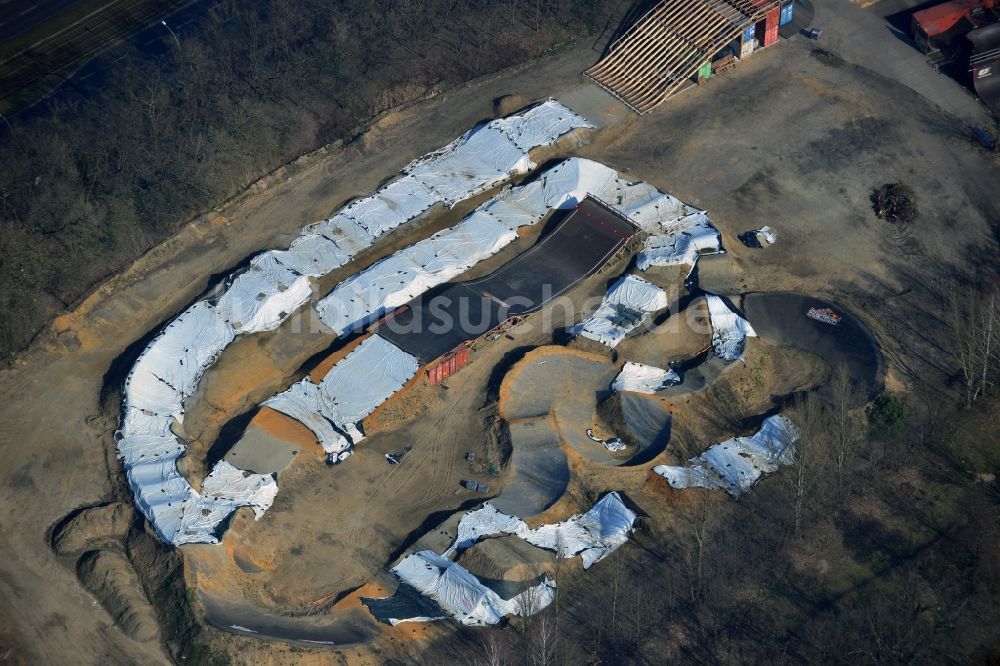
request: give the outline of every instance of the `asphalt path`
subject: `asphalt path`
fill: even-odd
[[[548,418],[515,421],[509,424],[512,450],[508,478],[500,495],[491,501],[499,511],[525,519],[543,512],[563,495],[569,482],[570,474],[567,460],[559,444],[559,437]]]
[[[369,614],[360,608],[309,617],[289,617],[265,613],[245,603],[234,603],[201,593],[200,597],[205,614],[205,619],[209,625],[226,632],[263,639],[268,639],[319,647],[340,648],[367,642],[376,635],[377,629]]]
[[[853,380],[863,382],[871,394],[880,392],[883,386],[883,359],[872,332],[854,315],[840,306],[818,298],[798,293],[778,292],[748,294],[743,302],[746,317],[759,337],[767,341],[816,354],[834,369],[843,362]],[[842,317],[838,325],[827,324],[805,316],[810,307],[829,308]]]
[[[445,285],[413,300],[390,317],[378,330],[378,334],[427,364],[450,351],[463,342],[477,338],[512,316],[528,314],[541,308],[599,270],[625,243],[635,230],[629,223],[590,199],[585,199],[535,245],[492,274],[477,280]]]
[[[434,601],[406,583],[401,583],[393,595],[385,598],[362,598],[363,603],[377,620],[385,624],[391,624],[390,620],[417,618],[436,618],[447,617],[447,613]]]

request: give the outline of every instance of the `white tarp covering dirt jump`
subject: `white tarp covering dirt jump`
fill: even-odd
[[[723,252],[720,233],[709,223],[707,214],[700,211],[683,217],[671,223],[664,225],[664,233],[652,235],[646,240],[643,248],[638,254],[636,260],[638,269],[644,271],[654,266],[688,265],[692,270],[699,256],[706,254],[714,254]]]
[[[591,316],[572,328],[570,333],[591,339],[613,348],[625,338],[627,334],[641,325],[649,313],[658,311],[668,306],[668,298],[666,292],[646,280],[630,274],[618,279],[607,292],[598,308]]]
[[[136,408],[128,408],[117,436],[118,440],[117,445],[118,456],[126,467],[171,456],[175,458],[183,454],[185,447],[171,429],[175,419],[171,416],[150,415]]]
[[[355,222],[374,238],[378,237],[415,218],[443,199],[417,179],[411,176],[404,176],[393,181],[372,195],[355,201],[341,209],[341,214]],[[459,200],[468,197],[460,195]]]
[[[582,119],[556,100],[551,98],[544,103],[535,106],[525,112],[492,121],[490,126],[501,131],[522,150],[528,151],[535,147],[549,145],[564,134],[581,127],[593,128],[592,124]]]
[[[330,271],[347,263],[358,253],[374,244],[376,238],[355,221],[351,219],[342,212],[337,212],[332,217],[305,227],[298,237],[297,241],[312,235],[319,235],[336,245],[338,249],[339,255],[335,255],[327,248],[328,255],[331,262],[338,256],[342,256],[340,263],[330,266]],[[295,249],[296,242],[293,242],[290,252]],[[290,261],[299,261],[299,258],[291,258]],[[280,260],[284,261],[284,256],[279,256]]]
[[[372,335],[344,358],[334,365],[318,385],[307,378],[262,404],[300,421],[313,432],[323,449],[330,454],[342,453],[362,437],[357,425],[377,407],[405,385],[416,373],[420,363],[417,359],[380,337]]]
[[[523,536],[525,541],[541,548],[555,551],[559,557],[567,558],[579,555],[586,569],[609,555],[629,540],[637,515],[625,506],[617,492],[611,492],[606,495],[584,514],[574,516],[560,523],[539,526]]]
[[[661,465],[654,467],[653,471],[664,478],[674,488],[681,489],[695,487],[725,490],[735,498],[749,489],[765,474],[773,473],[782,465],[792,464],[795,455],[794,444],[798,438],[798,429],[787,417],[777,414],[764,420],[759,431],[750,437],[736,437],[711,447],[702,454],[689,460],[689,465],[684,467]]]
[[[756,231],[756,238],[763,248],[764,247],[774,244],[777,239],[776,234],[772,228],[766,225]]]
[[[653,394],[664,388],[680,383],[681,377],[672,369],[664,369],[630,361],[625,363],[622,370],[612,383],[613,392],[628,391],[647,394]]]
[[[504,599],[495,592],[481,583],[475,576],[458,564],[432,551],[427,550],[409,555],[391,570],[401,582],[409,585],[438,604],[440,608],[464,625],[479,626],[495,624],[508,615],[519,615],[525,612],[535,613],[546,607],[555,600],[555,583],[547,577],[536,585],[509,599]],[[390,623],[395,625],[408,619],[390,619]],[[430,618],[411,618],[422,620]]]
[[[514,535],[535,546],[552,551],[560,558],[582,557],[584,569],[606,557],[629,540],[637,515],[626,507],[617,493],[611,492],[601,499],[585,514],[573,516],[566,521],[530,529],[524,521],[499,511],[487,502],[477,509],[465,513],[460,520],[455,540],[443,556],[427,550],[411,554],[402,559],[392,570],[400,581],[433,601],[447,614],[466,625],[490,625],[511,614],[538,613],[555,599],[555,583],[546,576],[510,599],[505,599],[465,569],[450,559],[456,552],[470,547],[482,539],[505,535]],[[390,616],[384,609],[374,611],[378,617],[395,625],[402,622],[440,619],[424,613],[411,613],[411,617]]]
[[[174,424],[183,420],[183,402],[193,394],[202,375],[235,336],[234,328],[211,305],[203,301],[191,306],[167,326],[144,350],[125,381],[125,401],[124,418],[116,437],[118,450],[137,505],[164,541],[176,545],[195,542],[216,542],[215,529],[239,506],[252,506],[258,517],[270,506],[277,488],[272,477],[247,474],[225,462],[220,463],[205,480],[202,494],[197,493],[177,470],[176,461],[184,454],[185,444],[172,430]]]
[[[684,225],[683,220],[705,215],[644,183],[633,183],[620,180],[616,171],[602,164],[572,157],[546,171],[530,183],[509,189],[484,204],[456,226],[401,250],[341,283],[315,306],[320,319],[338,335],[346,335],[434,287],[454,278],[515,240],[517,228],[538,223],[551,209],[573,207],[591,193],[602,199],[639,227],[655,231]],[[700,228],[705,235],[719,236],[706,220]]]
[[[430,189],[445,205],[452,206],[458,201],[482,192],[515,175],[526,173],[534,167],[528,155],[530,149],[550,144],[563,134],[577,128],[593,128],[591,124],[554,99],[550,100],[522,114],[492,121],[474,129],[440,150],[416,160],[402,170]]]
[[[468,547],[485,538],[506,535],[514,535],[535,546],[556,552],[559,557],[568,558],[580,555],[585,569],[598,562],[629,540],[637,515],[625,506],[617,492],[611,492],[606,495],[584,514],[576,515],[561,523],[549,524],[530,529],[523,520],[500,512],[487,502],[478,509],[466,513],[459,522],[456,538],[446,555]]]
[[[201,494],[191,491],[192,497],[185,505],[178,528],[170,541],[175,545],[190,543],[218,543],[217,529],[233,511],[244,506],[251,507],[258,521],[270,507],[278,490],[274,476],[249,473],[221,460],[204,480]]]
[[[217,529],[233,511],[243,506],[251,506],[258,520],[270,506],[277,492],[277,484],[271,475],[250,474],[222,460],[204,480],[201,494],[197,493],[177,470],[176,463],[180,453],[173,453],[125,464],[126,474],[134,494],[136,505],[150,521],[161,539],[176,546],[188,543],[218,543]]]
[[[344,247],[319,233],[310,232],[302,234],[294,240],[288,250],[276,250],[269,253],[279,262],[292,271],[304,276],[313,277],[319,277],[347,263],[356,252],[348,247]]]
[[[294,384],[285,391],[265,401],[262,405],[283,413],[305,425],[313,433],[325,453],[336,454],[350,448],[353,442],[342,432],[334,424],[325,403],[320,386],[307,379]]]
[[[484,191],[513,176],[526,173],[535,166],[528,156],[527,152],[518,147],[503,131],[488,124],[477,128],[437,152],[419,159],[404,168],[404,172],[432,192],[438,199],[450,207],[460,200]]]
[[[546,207],[570,208],[574,206],[589,195],[598,199],[621,214],[642,230],[651,233],[658,233],[668,229],[679,220],[690,215],[702,212],[657,189],[646,182],[623,180],[614,169],[600,163],[580,158],[570,158],[555,166],[536,182],[540,183]]]
[[[199,302],[189,308],[167,325],[164,329],[143,351],[125,381],[125,406],[149,413],[183,420],[183,401],[193,394],[203,374],[235,336],[235,330],[207,302]]]
[[[345,335],[433,288],[458,276],[480,261],[494,254],[517,238],[516,229],[495,216],[483,211],[476,211],[458,224],[401,250],[342,282],[326,297],[315,306],[321,320],[339,336]]]
[[[578,128],[591,128],[591,124],[557,101],[551,99],[523,113],[496,120],[474,129],[442,148],[415,160],[402,170],[402,175],[371,195],[351,202],[328,219],[307,227],[287,251],[276,251],[275,255],[281,263],[301,274],[314,277],[323,275],[345,264],[361,250],[373,244],[377,238],[424,213],[436,204],[454,205],[515,175],[525,173],[535,166],[528,157],[529,150],[551,144],[564,134]]]
[[[712,342],[714,352],[724,360],[733,361],[741,359],[745,346],[746,337],[756,337],[756,333],[747,320],[729,308],[725,301],[718,296],[707,293],[705,297],[708,308],[713,332]]]
[[[295,272],[278,261],[274,253],[268,252],[253,257],[247,270],[236,277],[216,305],[216,309],[233,327],[237,333],[253,333],[275,329],[288,316],[309,300],[312,292],[308,278]]]
[[[462,550],[470,547],[482,539],[502,535],[523,535],[529,529],[526,523],[518,517],[509,515],[498,510],[490,502],[486,502],[479,508],[465,513],[459,523],[455,540],[450,548],[444,554],[449,555],[457,550]]]
[[[232,503],[236,506],[250,506],[258,520],[272,504],[277,491],[277,485],[273,476],[269,474],[256,474],[237,468],[228,462],[223,460],[216,464],[210,473],[203,481],[201,495],[218,503]]]

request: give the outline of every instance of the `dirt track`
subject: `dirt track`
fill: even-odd
[[[413,157],[443,144],[490,113],[491,98],[513,91],[533,97],[552,95],[609,126],[581,154],[621,168],[711,212],[750,291],[795,290],[829,296],[861,313],[886,346],[890,385],[903,386],[912,375],[938,379],[947,371],[922,362],[923,328],[934,324],[921,288],[933,266],[965,267],[996,255],[988,219],[1000,217],[992,198],[997,166],[955,131],[952,118],[910,89],[875,72],[814,55],[807,42],[791,41],[759,54],[735,70],[639,119],[628,115],[578,77],[595,56],[584,46],[544,61],[523,72],[475,84],[384,119],[364,138],[242,202],[237,208],[193,224],[98,291],[0,376],[0,483],[6,500],[0,518],[0,634],[30,660],[45,663],[164,662],[161,645],[130,639],[79,584],[71,563],[59,560],[48,546],[48,530],[74,509],[115,498],[117,466],[110,453],[117,420],[115,401],[100,403],[103,376],[126,347],[195,298],[212,276],[257,250],[287,242],[298,227],[321,218],[350,196],[369,191]],[[270,590],[286,590],[279,604],[315,599],[350,578],[362,582],[386,563],[371,553],[391,553],[415,525],[396,519],[393,508],[405,502],[415,513],[456,506],[471,496],[455,494],[455,483],[467,473],[461,455],[476,442],[477,415],[490,374],[486,372],[457,379],[429,418],[371,440],[332,483],[325,467],[302,465],[278,495],[297,504],[276,508],[247,534],[262,536],[256,548],[282,543],[284,550],[265,553],[278,563]],[[913,227],[900,231],[874,219],[866,199],[871,186],[896,179],[906,181],[920,196],[921,215]],[[763,252],[740,247],[735,235],[766,223],[777,229],[780,242]],[[423,453],[388,476],[381,453],[419,439]],[[724,425],[676,421],[672,438],[689,447]],[[628,471],[576,472],[595,485],[643,485]],[[266,644],[231,638],[247,660],[268,652]],[[485,364],[499,363],[519,345],[509,340],[494,348]],[[690,405],[712,406],[712,396],[687,396]],[[336,572],[317,564],[332,561],[344,568]],[[725,381],[751,381],[728,372]]]

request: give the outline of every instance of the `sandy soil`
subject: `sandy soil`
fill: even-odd
[[[596,57],[586,44],[518,71],[481,81],[385,118],[359,141],[304,161],[301,167],[272,180],[224,210],[197,220],[57,321],[0,378],[0,483],[5,501],[0,516],[0,641],[26,661],[46,663],[159,663],[167,660],[160,642],[131,639],[76,577],[74,561],[58,558],[49,546],[49,530],[75,509],[124,497],[111,437],[118,420],[115,391],[101,392],[106,373],[119,378],[129,347],[204,291],[211,277],[258,250],[286,243],[301,226],[322,218],[346,199],[371,190],[409,160],[448,141],[490,113],[491,99],[512,92],[534,97],[555,95],[606,126],[578,153],[608,163],[709,211],[730,252],[728,271],[742,279],[733,291],[793,290],[827,296],[857,312],[885,345],[890,379],[902,387],[913,374],[940,380],[949,369],[928,367],[921,352],[935,313],[923,287],[941,267],[965,270],[996,255],[989,221],[1000,217],[994,200],[998,166],[968,141],[949,113],[966,110],[964,97],[951,106],[930,69],[907,71],[898,81],[854,64],[864,54],[846,53],[846,61],[811,54],[812,44],[796,39],[762,52],[732,71],[642,117],[633,117],[578,75]],[[532,346],[551,343],[551,335],[527,326],[476,350],[471,366],[434,391],[420,417],[376,433],[347,464],[336,469],[300,456],[282,473],[282,485],[274,508],[259,523],[238,514],[220,554],[228,556],[214,581],[266,607],[290,611],[308,607],[313,601],[375,579],[427,516],[478,498],[457,483],[471,475],[463,454],[483,447],[483,407],[498,373]],[[670,447],[660,460],[678,460],[730,435],[738,418],[767,409],[771,396],[822,382],[826,367],[811,355],[754,342],[748,348],[746,365],[731,366],[707,391],[676,398]],[[295,377],[302,364],[288,360],[276,335],[237,342],[216,371],[226,380],[209,383],[238,393],[232,400],[203,399],[220,410],[216,421],[187,425],[207,448],[221,423]],[[569,448],[570,488],[539,520],[561,519],[586,506],[594,493],[618,488],[643,506],[667,506],[668,498],[644,470],[595,466]],[[872,186],[898,179],[918,193],[921,215],[911,227],[896,229],[874,218],[867,199]],[[330,662],[340,657],[211,632],[214,642],[241,662]],[[736,234],[767,223],[777,231],[780,242],[763,252],[742,247]],[[405,654],[423,628],[407,628],[406,633],[383,631],[378,645],[384,655]],[[602,293],[611,272],[581,284],[578,296]],[[406,463],[390,468],[381,454],[415,446]],[[205,547],[186,555],[197,572]],[[354,651],[352,661],[375,660],[370,652]],[[302,346],[324,348],[322,332],[315,337]],[[818,8],[829,13],[844,3],[831,1]],[[504,478],[480,478],[499,490]],[[848,52],[852,41],[830,42]],[[427,632],[454,631],[443,625]]]

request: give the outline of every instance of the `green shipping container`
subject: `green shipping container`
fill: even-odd
[[[712,64],[710,61],[705,63],[699,68],[698,72],[698,76],[699,80],[704,80],[710,78],[712,73]]]

